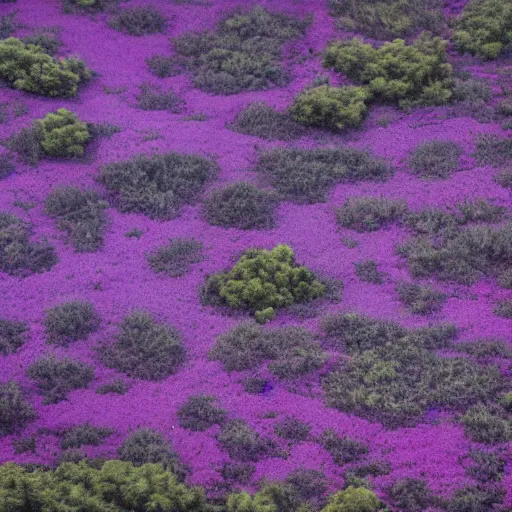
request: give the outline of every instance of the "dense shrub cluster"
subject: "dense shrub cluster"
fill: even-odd
[[[452,173],[458,169],[461,152],[460,146],[456,142],[448,141],[436,140],[422,143],[415,148],[412,153],[410,159],[410,165],[415,173],[425,178],[434,178],[445,179],[450,177]]]
[[[233,461],[228,461],[223,464],[221,471],[221,475],[224,480],[230,483],[234,483],[245,484],[249,483],[256,469],[255,465],[249,462]]]
[[[505,318],[511,319],[512,317],[512,300],[508,299],[500,301],[499,301],[497,305],[494,310],[494,313],[498,316]]]
[[[183,361],[185,354],[180,334],[175,328],[155,322],[150,314],[143,312],[134,312],[126,317],[121,324],[114,343],[100,348],[101,359],[107,367],[116,369],[127,374],[132,377],[147,380],[161,380],[175,373]]]
[[[355,263],[355,269],[357,277],[362,281],[371,283],[376,284],[383,284],[385,275],[383,272],[379,271],[376,262],[373,260],[366,260],[366,261]]]
[[[512,418],[508,417],[504,411],[497,407],[492,407],[481,404],[478,404],[468,409],[461,420],[465,428],[465,432],[473,441],[487,444],[504,443],[512,439]]]
[[[512,7],[508,2],[501,0],[471,0],[464,8],[463,12],[456,22],[455,31],[453,38],[456,46],[462,53],[467,52],[486,59],[495,59],[512,44]]]
[[[478,163],[482,165],[499,166],[508,164],[512,159],[512,138],[508,137],[502,138],[494,134],[478,134],[476,141],[476,149],[474,155]]]
[[[311,301],[324,295],[326,290],[324,285],[316,278],[315,274],[305,267],[297,265],[293,251],[289,246],[279,245],[271,250],[259,249],[250,249],[245,251],[233,268],[228,271],[208,276],[202,291],[203,303],[217,305],[224,305],[234,309],[249,311],[254,314],[257,320],[263,323],[274,317],[276,309],[298,303]]]
[[[100,180],[115,196],[116,205],[123,212],[141,212],[152,218],[167,220],[176,216],[180,208],[183,204],[194,202],[201,192],[206,182],[213,178],[218,173],[218,168],[215,163],[195,155],[184,155],[172,152],[164,154],[150,156],[140,155],[134,157],[130,160],[111,163],[103,167],[100,172]]]
[[[88,423],[81,425],[76,425],[66,430],[63,434],[60,443],[61,449],[78,448],[84,445],[99,446],[102,442],[104,438],[112,434],[115,430],[107,428],[96,427]]]
[[[431,492],[426,481],[410,478],[404,478],[395,482],[389,490],[389,496],[394,505],[400,510],[411,512],[422,512],[431,504],[432,500]]]
[[[7,320],[5,319],[0,319],[0,355],[8,355],[15,352],[24,344],[26,333],[28,328],[25,322]]]
[[[506,460],[503,453],[499,450],[493,451],[475,450],[477,449],[469,451],[469,456],[473,464],[466,469],[466,474],[483,483],[500,481],[503,476],[506,464]]]
[[[274,227],[274,211],[279,201],[274,192],[260,189],[254,185],[244,182],[239,182],[228,185],[221,189],[214,190],[204,204],[204,214],[210,224],[241,229],[264,229]]]
[[[47,271],[56,264],[57,258],[54,248],[45,242],[36,243],[30,242],[30,236],[31,232],[30,227],[19,218],[7,213],[0,213],[0,271],[5,272],[10,275],[17,276],[23,276],[32,273],[38,273]]]
[[[499,173],[495,176],[495,180],[498,184],[504,188],[512,188],[512,167],[508,167],[499,171]]]
[[[264,102],[256,102],[250,104],[236,116],[233,123],[229,125],[229,128],[237,132],[262,138],[268,140],[291,140],[299,136],[303,133],[303,129],[294,121],[288,112],[281,112],[276,110]]]
[[[181,111],[183,102],[173,90],[162,91],[160,87],[145,83],[140,86],[140,92],[136,99],[138,108],[151,111],[160,110],[166,110],[173,113],[177,113]]]
[[[330,429],[323,432],[320,438],[320,443],[331,455],[335,463],[340,466],[344,465],[351,462],[357,461],[369,452],[369,449],[367,445],[349,437],[339,437],[334,430]]]
[[[202,259],[203,244],[193,239],[176,238],[178,239],[170,239],[168,245],[158,248],[147,256],[149,264],[154,271],[164,273],[171,277],[180,277],[186,274],[192,264],[200,262]]]
[[[220,408],[215,405],[215,397],[208,395],[197,395],[190,396],[184,404],[178,409],[178,417],[180,424],[183,428],[189,429],[195,431],[204,431],[216,424],[222,424],[225,420],[227,415],[226,411]]]
[[[100,319],[94,307],[91,303],[83,301],[72,301],[60,304],[46,311],[44,320],[45,332],[48,343],[63,346],[75,341],[87,339],[88,335],[99,328]]]
[[[11,434],[24,427],[29,422],[36,418],[36,413],[33,407],[25,398],[19,386],[16,382],[9,382],[5,383],[0,383],[0,437]]]
[[[7,177],[14,172],[15,168],[14,164],[10,155],[6,154],[0,154],[0,180],[5,178]]]
[[[74,57],[58,60],[47,54],[42,47],[30,44],[25,44],[17,38],[0,39],[0,78],[7,81],[11,86],[17,89],[45,96],[58,97],[70,97],[76,94],[80,83],[88,80],[92,77],[92,73],[81,60]]]
[[[415,283],[400,282],[396,287],[399,299],[412,313],[421,314],[429,314],[440,310],[443,306],[447,298],[445,294],[428,286]]]
[[[115,8],[119,4],[119,0],[63,0],[63,12],[67,13],[70,12],[76,12],[93,13],[108,10]]]
[[[422,105],[438,105],[447,103],[451,99],[452,73],[451,65],[446,62],[446,43],[438,38],[433,38],[426,32],[411,45],[400,39],[384,43],[379,49],[356,38],[349,41],[340,41],[332,43],[326,51],[324,63],[326,67],[332,67],[337,71],[343,73],[356,82],[367,87],[375,98],[397,103],[403,107],[417,104]]]
[[[447,25],[442,12],[443,4],[442,0],[393,0],[389,1],[375,0],[329,0],[329,6],[332,14],[339,18],[340,25],[347,30],[355,30],[375,39],[387,40],[393,37],[402,37],[411,35],[420,30],[438,31]]]
[[[392,222],[402,219],[405,215],[407,211],[407,204],[401,200],[393,200],[384,198],[368,197],[352,197],[347,200],[344,205],[336,210],[337,221],[341,226],[355,230],[359,232],[374,231]]]
[[[305,423],[294,417],[290,416],[286,416],[284,419],[274,425],[274,431],[278,436],[288,440],[299,442],[308,439],[311,428],[310,424]]]
[[[104,210],[108,207],[108,203],[102,199],[96,192],[89,190],[83,190],[70,186],[62,186],[52,191],[45,201],[46,212],[52,217],[57,219],[57,225],[59,229],[65,231],[76,250],[80,252],[93,252],[102,246],[106,222]]]
[[[0,17],[0,40],[6,39],[10,37],[14,31],[16,27],[15,17],[15,13],[11,13],[1,16]]]
[[[189,67],[194,71],[194,85],[204,91],[216,94],[235,94],[242,91],[266,89],[273,85],[283,85],[287,77],[280,65],[281,47],[283,43],[298,36],[304,32],[308,23],[280,14],[269,13],[259,6],[250,11],[232,14],[219,23],[215,31],[196,34],[186,34],[175,40],[174,43],[177,53],[187,58]]]
[[[96,393],[103,395],[112,393],[117,394],[123,395],[127,392],[128,388],[125,382],[119,379],[115,379],[115,380],[103,385],[96,389]]]
[[[184,63],[180,59],[173,56],[168,56],[155,54],[146,60],[149,70],[156,76],[160,78],[165,78],[175,76],[181,74],[184,70]]]
[[[295,148],[278,148],[263,152],[256,167],[256,171],[261,173],[278,191],[285,198],[299,202],[312,203],[324,201],[330,188],[338,182],[355,182],[367,180],[378,181],[387,179],[394,171],[389,164],[383,160],[375,157],[368,152],[352,148],[343,147],[336,149],[316,149],[312,150]]]
[[[66,399],[68,392],[77,389],[86,388],[93,379],[94,372],[92,367],[84,363],[67,358],[57,359],[55,356],[51,355],[42,358],[30,365],[27,372],[28,376],[35,381],[44,398],[43,404],[54,404]]]
[[[151,6],[137,6],[125,8],[118,13],[109,21],[110,26],[119,31],[135,36],[141,36],[151,34],[159,33],[163,32],[166,26],[166,18],[157,10]]]
[[[27,45],[31,44],[42,48],[47,53],[52,56],[55,56],[58,52],[62,44],[59,35],[59,29],[51,28],[43,28],[41,29],[37,29],[32,35],[26,36],[21,39],[23,43]]]

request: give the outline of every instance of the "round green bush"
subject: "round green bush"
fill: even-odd
[[[375,512],[384,511],[385,509],[373,491],[362,487],[350,487],[335,494],[330,497],[328,505],[321,512]]]

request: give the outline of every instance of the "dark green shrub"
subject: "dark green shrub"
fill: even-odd
[[[264,102],[256,102],[248,105],[245,109],[238,113],[233,122],[228,127],[236,132],[259,137],[268,140],[273,140],[275,139],[287,141],[299,137],[303,132],[301,126],[294,121],[288,112],[281,112],[276,110]]]
[[[0,157],[0,180],[5,178],[9,176],[10,174],[14,172],[15,168],[14,164],[10,155],[6,154],[1,154]]]
[[[505,168],[500,171],[499,172],[495,177],[495,181],[501,186],[505,188],[512,188],[512,167],[508,168]]]
[[[296,442],[308,440],[307,439],[311,430],[311,425],[304,423],[295,417],[287,416],[282,420],[274,425],[274,431],[278,436],[288,440],[296,441]]]
[[[108,207],[108,203],[102,199],[96,192],[89,190],[83,190],[70,186],[63,186],[53,190],[45,201],[45,207],[47,214],[56,219],[58,228],[66,232],[77,252],[93,252],[102,246],[106,222],[104,210]]]
[[[95,332],[98,328],[100,323],[100,319],[94,307],[91,303],[83,301],[73,301],[60,304],[46,311],[44,322],[47,342],[56,345],[65,346],[72,342],[87,339],[90,333]]]
[[[322,85],[318,87],[306,89],[296,96],[290,110],[293,119],[302,125],[323,128],[334,131],[341,131],[359,126],[362,122],[367,110],[366,103],[373,97],[367,88],[354,86],[332,87],[328,85]]]
[[[261,173],[268,182],[274,186],[283,197],[297,202],[312,203],[326,201],[326,195],[331,187],[339,182],[383,181],[393,174],[393,170],[384,160],[374,157],[367,151],[344,147],[336,149],[316,149],[312,150],[293,148],[278,148],[263,152],[256,167],[256,171]]]
[[[250,482],[255,471],[256,467],[251,463],[236,461],[224,462],[221,472],[223,479],[229,482],[239,483],[242,484],[246,484]]]
[[[397,285],[395,289],[398,294],[400,301],[408,308],[411,313],[428,315],[441,309],[446,301],[447,296],[443,293],[430,287],[415,283],[402,282]]]
[[[455,24],[455,32],[453,38],[456,46],[461,53],[469,52],[473,55],[487,59],[495,59],[512,44],[512,8],[508,3],[501,0],[470,0],[465,6],[461,16],[457,20]]]
[[[184,72],[184,62],[174,56],[159,55],[155,54],[146,60],[146,62],[151,72],[157,77],[164,78],[176,76]]]
[[[487,444],[504,443],[512,439],[512,422],[506,418],[500,409],[481,404],[477,404],[469,409],[464,415],[461,420],[465,428],[465,432],[473,441]]]
[[[92,72],[86,68],[83,62],[76,58],[72,57],[65,59],[57,60],[47,54],[42,47],[25,43],[15,38],[0,40],[0,78],[6,80],[13,88],[45,96],[58,97],[71,97],[77,93],[79,83],[88,80],[92,77]]]
[[[9,38],[16,28],[15,17],[15,13],[11,13],[6,15],[0,16],[0,40]]]
[[[405,201],[371,197],[352,197],[347,200],[344,205],[336,210],[337,221],[341,226],[355,230],[359,232],[371,231],[375,231],[388,224],[402,219],[407,212],[407,205]]]
[[[197,395],[193,396],[189,396],[188,400],[182,405],[178,411],[178,417],[180,425],[184,428],[195,431],[204,431],[216,424],[221,424],[225,421],[227,414],[225,410],[215,406],[216,397],[207,395]]]
[[[338,72],[343,73],[359,84],[366,85],[374,96],[390,102],[396,102],[403,107],[414,105],[438,105],[447,103],[451,99],[452,71],[451,65],[446,63],[446,42],[438,38],[433,38],[427,33],[425,33],[412,44],[408,45],[400,39],[384,43],[380,48],[375,48],[370,44],[363,43],[361,39],[355,38],[349,41],[340,41],[332,43],[325,52],[324,63],[326,67],[332,67]]]
[[[143,312],[135,312],[125,317],[121,325],[114,343],[100,348],[99,352],[102,360],[106,366],[125,373],[134,378],[157,381],[165,378],[175,373],[184,360],[185,353],[179,332],[173,327],[156,323],[150,314]]]
[[[111,27],[119,31],[135,36],[141,36],[151,34],[160,33],[164,31],[167,23],[165,17],[157,10],[151,6],[138,6],[125,8],[112,18],[109,23]]]
[[[471,356],[479,360],[481,359],[486,360],[492,358],[512,358],[512,350],[509,349],[506,342],[498,340],[487,340],[483,339],[469,342],[459,343],[454,347],[457,351],[469,354]]]
[[[334,430],[330,429],[323,432],[319,442],[332,456],[335,463],[340,466],[356,461],[369,452],[369,447],[365,444],[348,437],[339,437]]]
[[[178,238],[176,239],[170,239],[168,245],[158,248],[147,256],[149,264],[154,271],[164,273],[171,277],[180,277],[186,274],[192,264],[202,261],[203,244],[193,239],[188,239]]]
[[[21,159],[26,163],[32,166],[36,166],[43,155],[41,144],[42,138],[42,131],[39,123],[33,122],[30,126],[22,128],[20,131],[12,135],[7,141],[7,147],[12,151],[16,152]]]
[[[512,317],[512,300],[508,299],[509,300],[504,300],[497,303],[499,304],[495,307],[494,312],[496,315],[501,317],[511,319]]]
[[[274,212],[279,200],[274,192],[263,190],[245,182],[239,182],[228,185],[222,189],[214,190],[205,203],[204,212],[206,218],[210,224],[241,229],[266,229],[274,226]]]
[[[346,30],[362,32],[369,37],[384,40],[388,40],[394,37],[402,37],[412,35],[419,30],[439,31],[446,27],[446,22],[442,10],[444,3],[439,0],[429,0],[422,2],[418,0],[403,0],[381,1],[369,0],[357,1],[329,0],[329,5],[332,15],[337,16],[339,24]]]
[[[389,492],[389,496],[396,507],[400,510],[408,512],[421,512],[427,508],[431,501],[431,492],[426,482],[417,479],[409,478],[403,478],[394,483]]]
[[[123,212],[137,212],[144,213],[152,218],[167,220],[177,216],[179,210],[182,205],[194,202],[202,191],[205,184],[217,174],[218,168],[215,163],[195,155],[184,155],[172,152],[164,154],[149,156],[141,155],[135,156],[131,160],[115,162],[102,167],[99,180],[115,195],[116,206]]]
[[[459,203],[457,207],[460,211],[460,215],[454,214],[458,223],[464,225],[468,223],[483,222],[487,222],[494,223],[502,220],[506,212],[506,208],[492,204],[492,203],[482,199],[479,199],[471,201],[467,201],[463,203]]]
[[[501,452],[491,452],[480,450],[471,450],[469,456],[472,460],[473,464],[466,469],[466,474],[483,483],[494,482],[500,481],[503,476],[505,470],[506,460]]]
[[[33,407],[25,398],[19,386],[16,382],[11,381],[6,383],[0,383],[0,437],[11,434],[25,427],[27,423],[36,418],[36,413]]]
[[[67,13],[72,12],[94,13],[103,11],[113,9],[118,6],[120,0],[63,0],[63,12]]]
[[[26,335],[28,328],[25,322],[7,320],[5,319],[0,319],[0,355],[8,355],[15,352],[24,344]]]
[[[247,310],[254,314],[257,320],[263,323],[275,315],[275,310],[296,303],[311,301],[322,296],[325,292],[325,286],[316,278],[315,274],[305,267],[297,265],[293,251],[288,245],[279,245],[271,250],[259,249],[249,249],[240,258],[233,268],[229,271],[208,276],[202,291],[203,302],[207,304],[224,305],[234,309]]]
[[[369,476],[381,476],[388,475],[391,471],[391,466],[385,461],[376,460],[357,465],[351,468],[350,473],[359,478],[363,478]]]
[[[492,96],[492,89],[486,81],[480,79],[466,78],[459,78],[454,80],[453,92],[452,99],[455,103],[453,111],[453,114],[457,116],[470,116],[475,118],[481,122],[490,122],[495,118],[496,114],[495,109],[488,103]]]
[[[221,447],[228,453],[231,458],[244,462],[254,462],[265,456],[271,455],[275,450],[275,443],[270,439],[262,437],[243,420],[235,419],[224,423],[221,428],[221,432],[216,436]]]
[[[461,153],[460,147],[456,142],[436,140],[422,143],[415,148],[411,155],[409,163],[414,172],[424,178],[437,179],[446,179],[450,177],[452,173],[458,170]]]
[[[54,404],[66,399],[68,393],[73,390],[87,388],[89,384],[94,378],[94,372],[92,367],[82,362],[73,360],[69,358],[58,359],[53,355],[49,355],[37,360],[29,366],[27,373],[28,376],[35,381],[44,398],[43,404]]]
[[[373,491],[370,490],[363,487],[356,487],[350,486],[343,490],[338,492],[330,496],[328,504],[321,512],[385,512],[386,508],[380,501]]]
[[[0,213],[0,271],[5,272],[10,275],[19,276],[25,276],[31,273],[39,273],[47,271],[57,263],[57,258],[54,248],[45,242],[36,243],[30,242],[30,236],[31,232],[30,227],[19,218],[7,213]]]
[[[266,379],[255,377],[247,377],[243,382],[243,387],[245,392],[252,394],[259,394],[264,392],[268,385],[268,380]]]
[[[123,395],[127,392],[128,388],[125,382],[119,379],[116,379],[111,382],[97,388],[96,393],[102,395],[113,393]]]
[[[166,110],[173,113],[177,113],[181,111],[183,102],[173,90],[162,91],[160,87],[145,83],[140,86],[140,92],[136,99],[138,108],[151,111],[160,110]]]
[[[259,6],[248,12],[237,12],[223,19],[217,26],[215,31],[195,34],[186,34],[174,40],[176,52],[188,60],[188,66],[194,73],[194,85],[202,90],[215,94],[234,94],[244,91],[267,89],[273,85],[283,85],[287,80],[287,75],[280,65],[281,51],[282,44],[303,34],[308,23],[287,16],[283,14],[270,13]]]
[[[48,55],[54,56],[58,53],[62,44],[59,35],[59,28],[43,28],[35,31],[32,35],[23,37],[22,41],[25,45],[32,44],[41,47]]]
[[[483,486],[469,486],[457,490],[452,498],[449,502],[446,507],[447,512],[486,512],[495,508],[494,505],[502,502],[505,494],[504,489],[495,485],[487,485]]]
[[[290,327],[271,329],[265,329],[254,323],[244,323],[237,326],[227,333],[218,337],[209,355],[210,359],[220,361],[228,372],[235,371],[240,371],[257,368],[266,360],[271,360],[269,367],[270,371],[280,378],[291,379],[311,372],[322,367],[327,358],[319,343],[315,342],[311,333],[305,329],[297,327]]]
[[[498,166],[505,165],[512,160],[512,138],[501,138],[494,134],[478,134],[476,141],[476,148],[474,156],[479,164],[482,165]]]
[[[366,260],[366,261],[355,263],[356,275],[361,281],[376,284],[382,284],[384,281],[385,274],[378,270],[376,262],[373,260]]]
[[[504,271],[499,275],[498,282],[501,287],[508,289],[512,289],[512,269],[509,269]]]
[[[15,454],[30,453],[35,453],[36,449],[36,437],[34,436],[25,438],[13,440],[13,446]]]
[[[84,445],[98,446],[102,444],[102,440],[110,435],[115,431],[113,429],[96,427],[87,423],[80,425],[76,425],[68,429],[64,432],[60,442],[61,448],[65,450],[71,448],[79,448]]]

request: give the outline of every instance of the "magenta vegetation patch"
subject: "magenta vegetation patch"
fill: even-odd
[[[155,463],[188,486],[201,486],[188,508],[151,508],[147,510],[309,512],[477,512],[512,511],[512,9],[506,0],[352,2],[337,0],[0,0],[0,511],[9,471],[30,478],[68,462],[108,474],[110,459],[121,459],[139,479],[144,464]],[[112,510],[146,510],[101,496]],[[272,507],[264,508],[243,492],[265,494]],[[13,505],[8,511],[43,510]]]

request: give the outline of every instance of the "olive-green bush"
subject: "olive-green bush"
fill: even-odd
[[[306,89],[296,96],[291,108],[291,113],[294,120],[304,125],[324,128],[335,131],[340,131],[359,126],[362,122],[367,110],[366,102],[370,100],[372,95],[367,88],[354,86],[334,87],[327,85]]]
[[[358,487],[358,488],[350,486],[346,489],[335,494],[330,497],[328,505],[321,512],[373,512],[386,511],[384,506],[377,497],[374,492],[363,487]]]
[[[402,107],[417,105],[441,105],[447,103],[452,95],[452,66],[446,62],[446,42],[437,37],[433,38],[425,32],[411,44],[407,44],[404,40],[398,39],[388,42],[377,48],[357,38],[345,41],[337,41],[330,44],[324,55],[324,65],[344,74],[359,84],[367,86],[375,98],[394,103]]]
[[[512,5],[506,0],[471,0],[464,8],[462,15],[456,20],[453,39],[456,46],[461,53],[468,52],[473,55],[487,59],[497,59],[512,43]]]
[[[234,309],[247,310],[254,314],[257,320],[263,323],[275,316],[275,310],[295,303],[311,301],[325,294],[325,286],[316,278],[315,274],[305,267],[296,264],[294,252],[288,245],[278,245],[273,250],[255,249],[247,250],[231,270],[208,276],[202,291],[203,303],[217,305],[224,305]]]
[[[0,78],[5,80],[14,88],[28,92],[51,97],[73,97],[77,92],[79,84],[92,78],[92,72],[86,68],[82,61],[74,57],[58,60],[47,54],[44,49],[39,46],[24,43],[16,38],[0,39]]]
[[[26,399],[19,385],[15,381],[0,383],[0,438],[6,435],[11,434],[26,426],[26,424],[36,418],[36,414],[35,410],[32,406]]]

